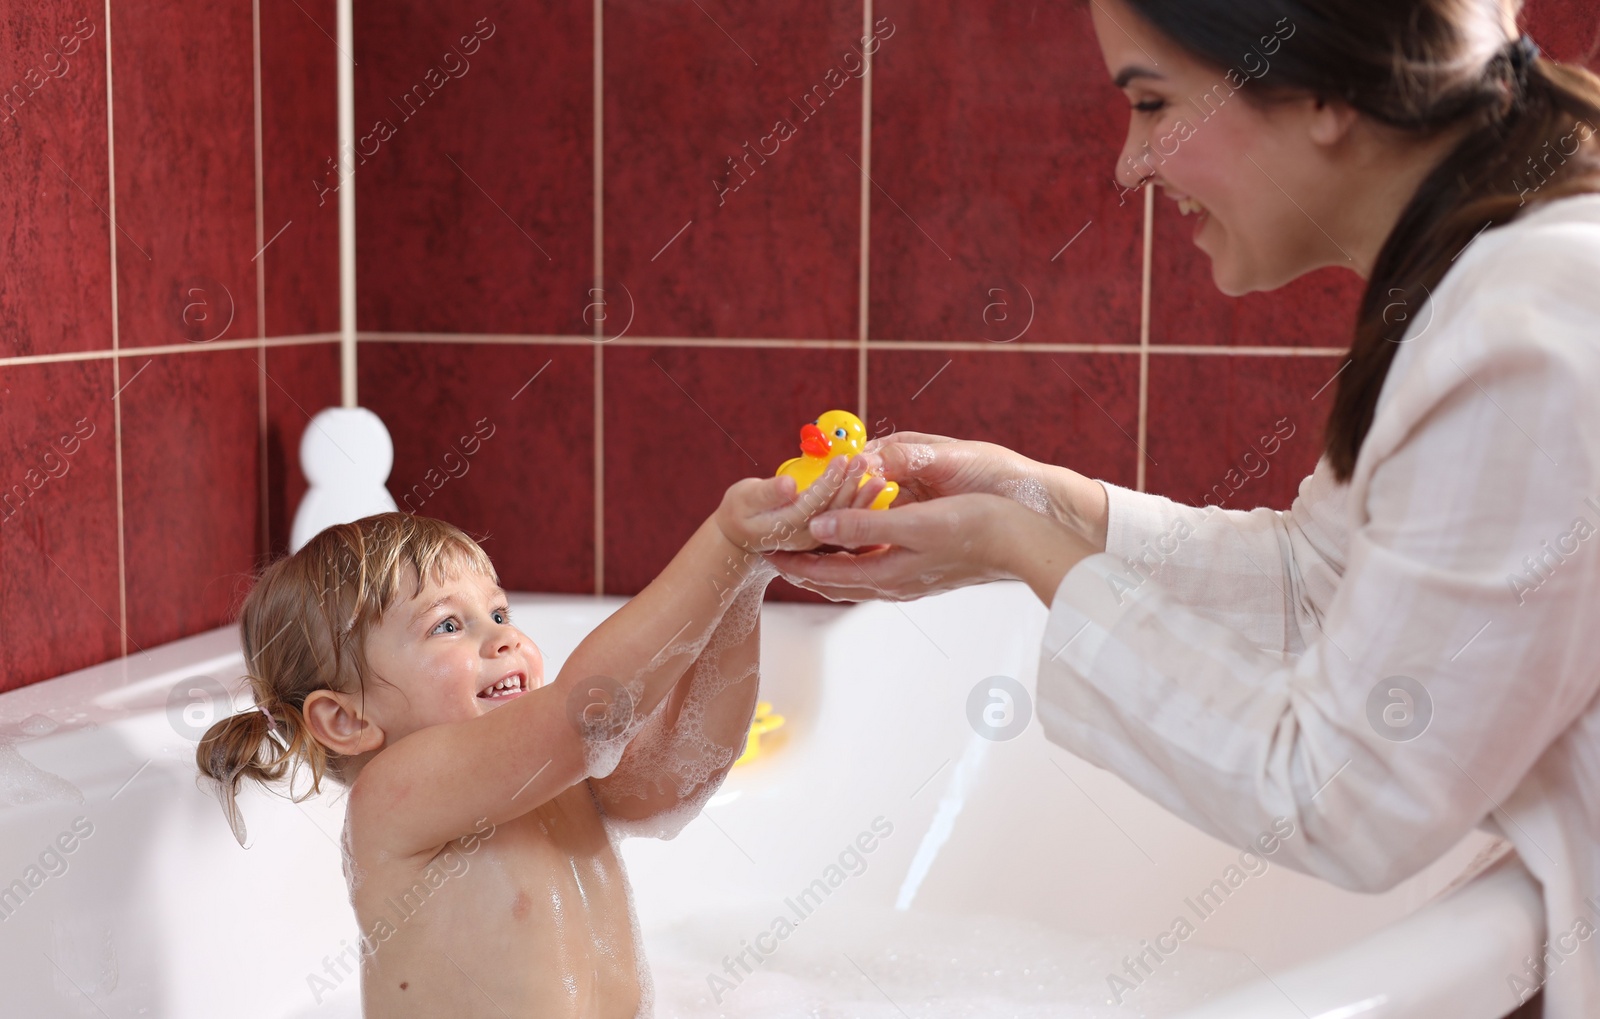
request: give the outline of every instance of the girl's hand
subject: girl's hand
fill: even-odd
[[[732,544],[748,552],[809,551],[824,545],[807,528],[808,521],[816,514],[833,510],[866,509],[885,486],[882,477],[868,477],[865,484],[859,483],[870,467],[863,456],[847,461],[843,457],[832,460],[824,474],[801,493],[793,477],[751,478],[738,481],[729,487],[715,516],[718,527]]]

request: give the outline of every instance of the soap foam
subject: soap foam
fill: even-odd
[[[356,904],[356,895],[366,879],[366,870],[357,864],[352,844],[351,817],[347,811],[341,830],[339,841],[341,856],[341,865],[346,884],[350,904],[353,910]],[[385,862],[389,855],[386,850],[380,850],[378,856],[380,864]]]
[[[1244,955],[1185,944],[1117,1005],[1106,976],[1124,973],[1124,959],[1144,950],[1136,937],[1077,935],[1021,918],[947,916],[920,910],[902,913],[884,908],[834,909],[806,918],[749,973],[728,959],[751,932],[766,929],[771,917],[755,912],[704,914],[652,934],[657,1019],[715,1016],[721,1019],[902,1019],[907,1013],[922,1019],[987,1019],[996,1015],[1024,1019],[1126,1019],[1131,1015],[1165,1015],[1256,977],[1256,973]]]
[[[716,789],[710,778],[728,767],[742,751],[743,744],[731,748],[720,744],[705,735],[705,709],[727,690],[756,674],[760,665],[754,661],[736,671],[724,669],[721,661],[726,651],[743,643],[759,624],[764,584],[758,574],[741,586],[716,629],[705,638],[687,681],[691,683],[674,727],[669,731],[659,727],[635,736],[629,753],[635,770],[630,782],[613,784],[610,791],[613,795],[642,798],[669,785],[681,802],[671,810],[637,821],[612,818],[607,820],[620,837],[674,838],[702,809]]]
[[[1029,478],[1002,481],[998,487],[998,494],[1010,499],[1040,514],[1049,515],[1050,505],[1047,489],[1036,479]]]
[[[616,700],[606,707],[608,711],[625,710],[629,712],[625,725],[621,732],[605,739],[588,733],[583,733],[583,755],[586,776],[590,778],[606,778],[615,770],[629,744],[655,713],[643,714],[632,711],[631,706],[642,699],[644,684],[641,678],[619,686]],[[675,646],[661,652],[668,657],[684,651],[686,646]],[[622,697],[628,698],[629,707],[618,709]],[[658,704],[656,712],[662,708]]]
[[[24,718],[19,724],[22,733],[31,737],[37,737],[50,734],[58,729],[60,723],[55,719],[43,714],[35,713]]]
[[[907,466],[912,473],[920,472],[932,464],[936,457],[933,447],[928,444],[914,443],[905,445],[907,460]]]
[[[682,656],[697,657],[711,638],[710,628],[705,632],[693,635],[690,639],[665,646],[628,681],[620,683],[607,677],[596,677],[596,689],[604,689],[610,701],[604,703],[608,720],[614,713],[623,712],[621,730],[610,733],[611,725],[602,727],[605,736],[581,730],[586,776],[590,778],[606,778],[614,772],[624,753],[649,722],[666,708],[667,698],[663,698],[651,712],[643,714],[632,709],[641,702],[646,684],[644,677],[673,659]],[[584,709],[600,706],[601,702],[589,702]],[[569,715],[576,724],[577,717]]]
[[[627,876],[626,865],[620,848],[621,836],[607,825],[606,835],[616,861],[628,911],[639,993],[639,1006],[634,1019],[654,1019],[656,1001],[654,981],[636,908],[632,885]]]
[[[0,805],[15,806],[48,802],[84,803],[84,797],[80,789],[67,779],[38,767],[24,757],[17,747],[18,743],[56,731],[58,724],[47,716],[35,714],[30,716],[17,726],[0,730]]]

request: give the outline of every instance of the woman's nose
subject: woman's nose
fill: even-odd
[[[1131,124],[1118,160],[1115,173],[1115,178],[1120,186],[1130,189],[1138,188],[1154,173],[1144,157],[1144,143],[1142,138],[1136,137],[1137,133]]]

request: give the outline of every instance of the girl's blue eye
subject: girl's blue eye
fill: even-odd
[[[504,610],[496,610],[494,613],[494,617],[497,623],[504,625],[509,623],[509,613]]]
[[[460,628],[459,624],[452,616],[441,621],[434,628],[432,632],[437,633],[443,632],[450,633],[458,632]],[[441,630],[447,626],[453,627],[448,630]]]
[[[1166,106],[1165,100],[1153,99],[1143,101],[1135,105],[1134,109],[1146,113],[1151,113],[1158,112]]]

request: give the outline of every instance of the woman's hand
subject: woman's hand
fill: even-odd
[[[1001,489],[1033,478],[1038,464],[1000,445],[917,432],[897,432],[868,442],[863,457],[874,471],[901,485],[901,494],[896,500],[899,505],[966,493],[1004,494]]]
[[[1105,491],[1098,482],[1065,468],[1039,463],[997,444],[914,432],[899,432],[870,442],[863,457],[872,472],[901,485],[895,507],[963,494],[997,494],[1071,526],[1100,551],[1104,548],[1107,501]]]
[[[973,584],[1002,579],[1020,579],[1028,583],[1047,606],[1070,566],[1097,551],[1071,528],[1005,498],[989,494],[967,493],[876,511],[854,508],[817,515],[810,522],[810,532],[818,542],[858,550],[824,555],[777,551],[766,556],[790,582],[838,601],[908,600]]]
[[[803,551],[819,548],[823,544],[807,528],[808,521],[817,514],[832,510],[865,509],[886,485],[882,478],[868,477],[865,484],[860,483],[869,466],[859,457],[847,462],[843,457],[832,460],[825,472],[804,491],[798,491],[794,477],[747,478],[730,485],[714,517],[723,535],[736,547],[746,552]]]

